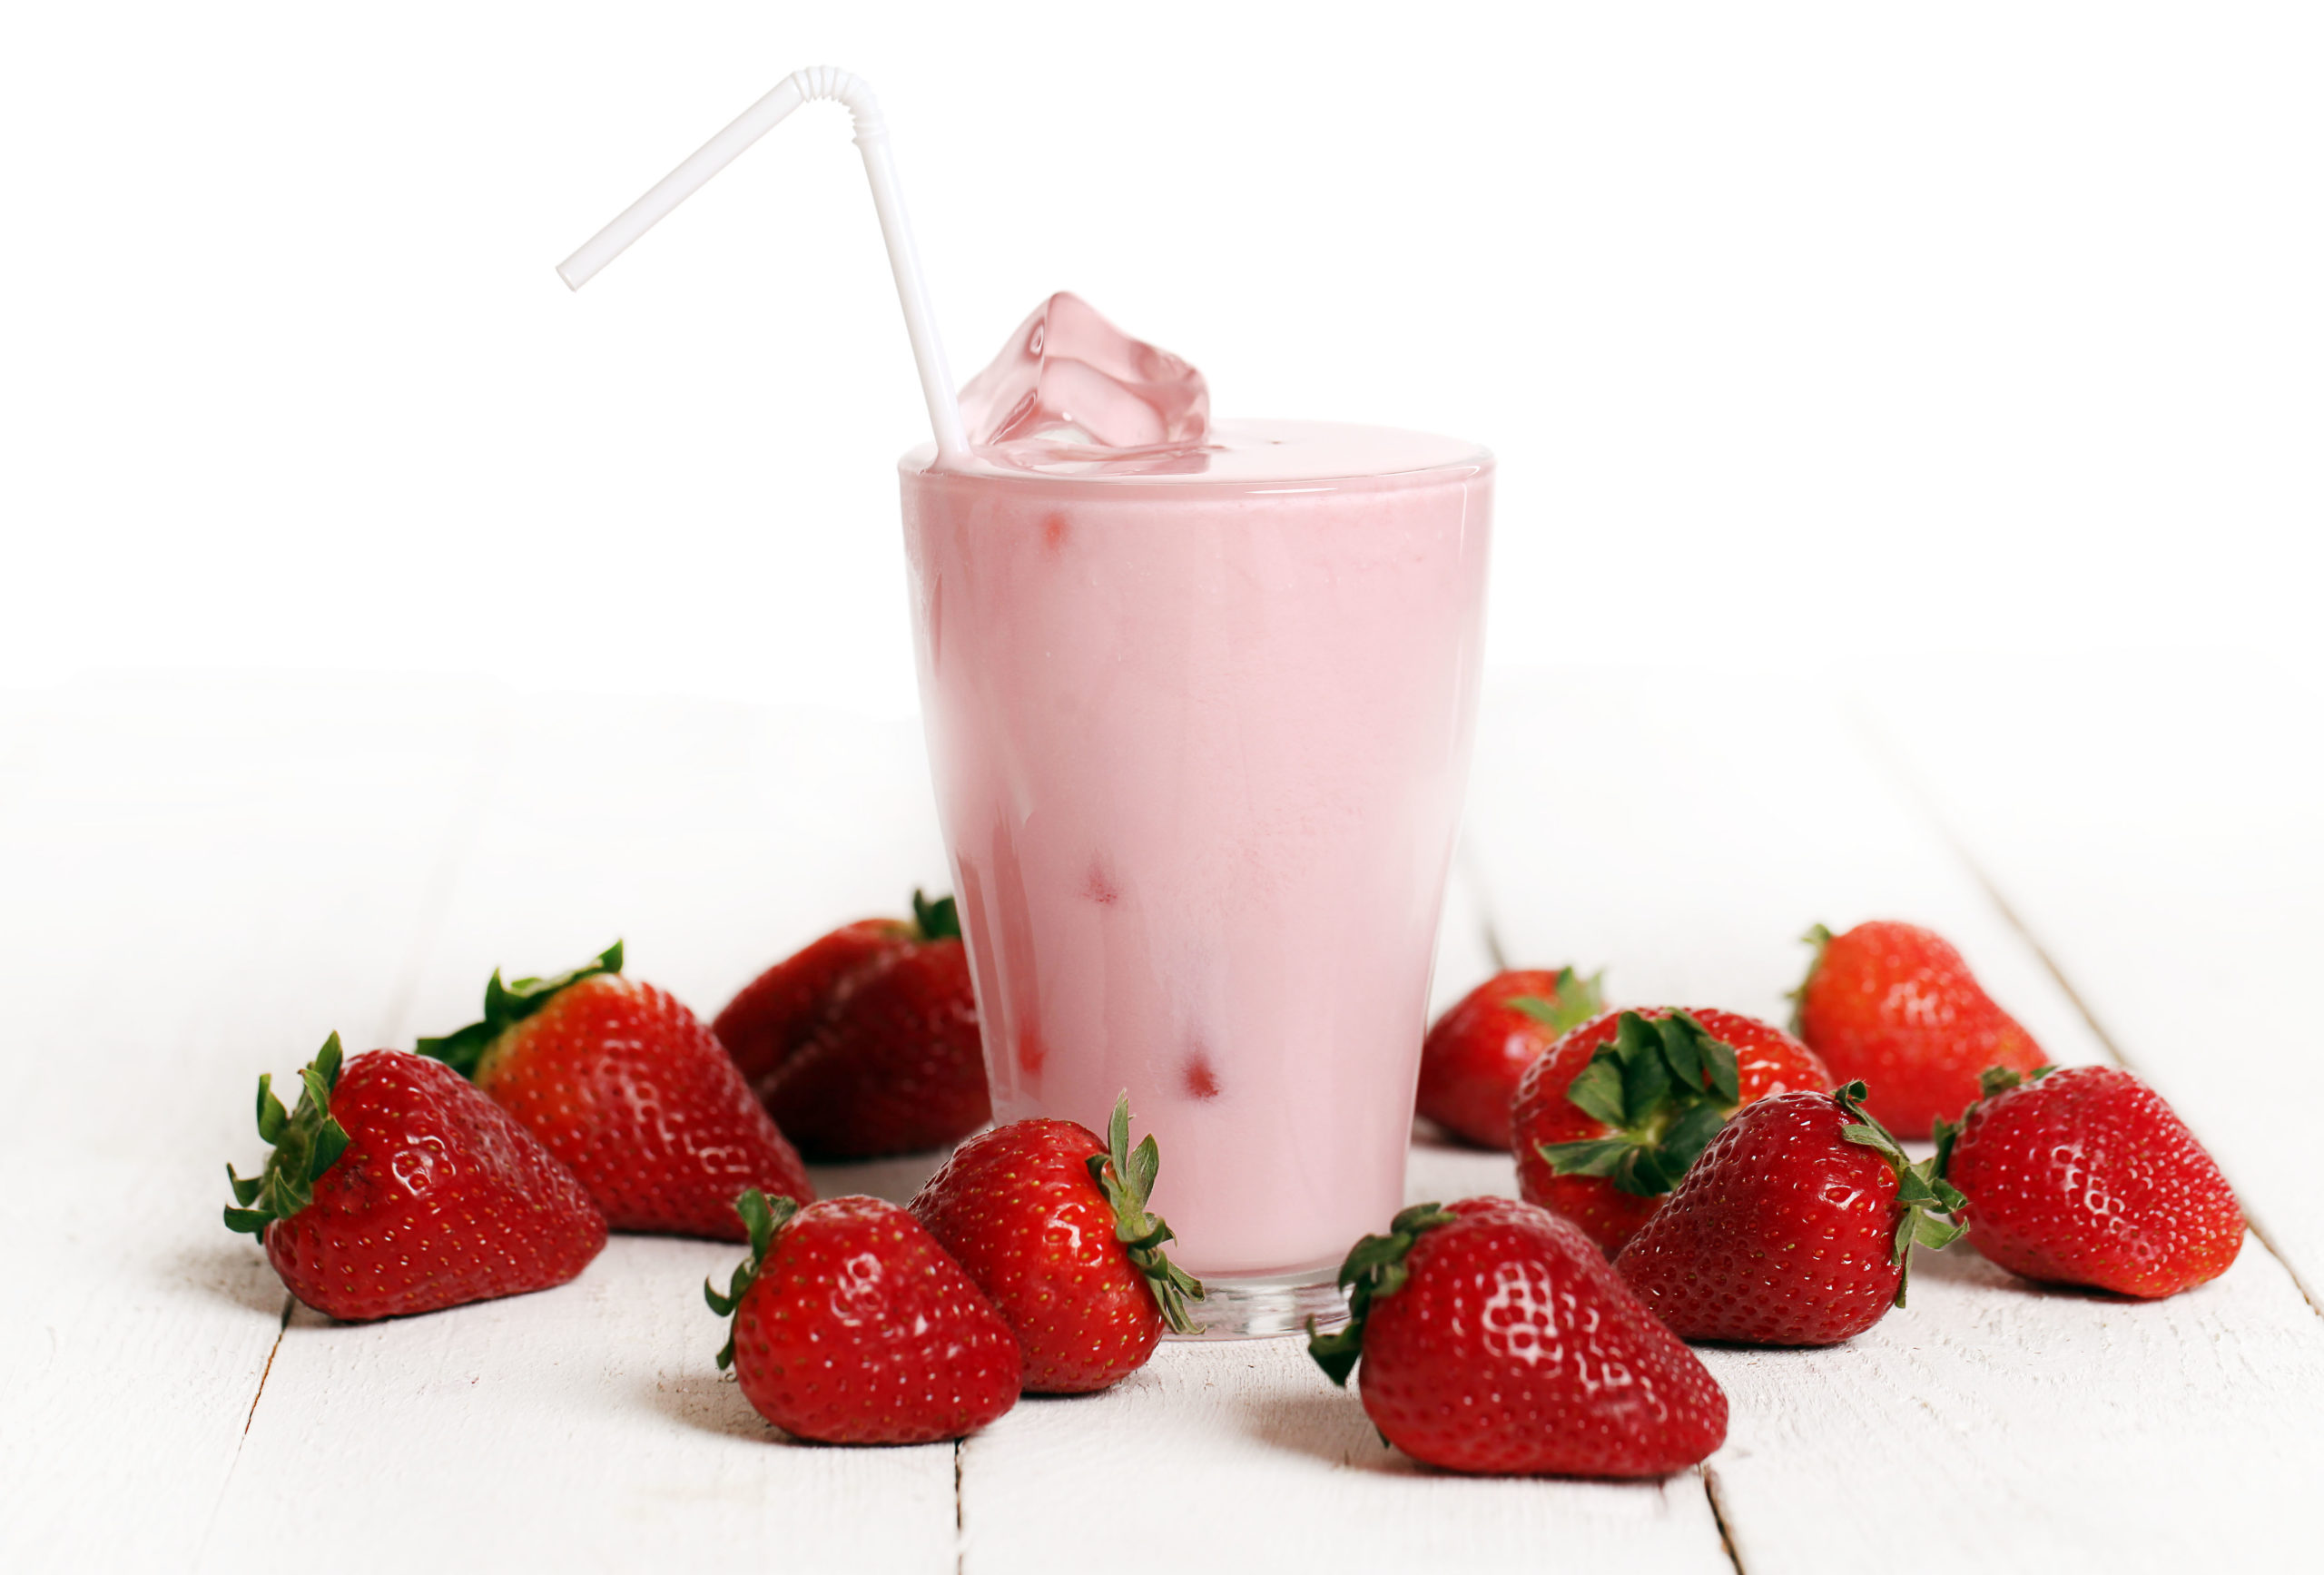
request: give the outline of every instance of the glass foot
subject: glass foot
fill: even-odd
[[[1203,1277],[1206,1296],[1188,1304],[1197,1328],[1194,1334],[1168,1337],[1193,1340],[1228,1340],[1305,1335],[1310,1317],[1322,1328],[1336,1327],[1349,1317],[1344,1295],[1336,1286],[1337,1264],[1332,1265],[1274,1275]]]

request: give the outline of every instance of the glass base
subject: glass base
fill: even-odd
[[[1305,1335],[1311,1317],[1321,1329],[1346,1323],[1348,1313],[1345,1296],[1336,1286],[1337,1264],[1327,1266],[1272,1275],[1203,1277],[1206,1296],[1188,1304],[1197,1328],[1194,1334],[1167,1337],[1188,1340],[1230,1340]]]

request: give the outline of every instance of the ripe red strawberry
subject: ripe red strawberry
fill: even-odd
[[[2000,1067],[1985,1074],[1984,1098],[1967,1110],[1960,1125],[1939,1123],[1939,1170],[1966,1199],[1961,1216],[1972,1245],[1990,1261],[2031,1279],[2093,1286],[2137,1297],[2163,1297],[2213,1279],[2229,1268],[2240,1252],[2246,1224],[2234,1195],[2212,1158],[2163,1099],[2132,1074],[2109,1067],[2037,1070],[2028,1081]]]
[[[783,1129],[810,1156],[834,1158],[869,1157],[941,1147],[979,1128],[991,1117],[971,977],[952,899],[931,902],[914,893],[915,922],[869,919],[830,933],[753,980],[714,1019],[713,1029]]]
[[[1757,1019],[1714,1009],[1653,1008],[1604,1015],[1567,1034],[1537,1059],[1521,1080],[1512,1107],[1512,1146],[1522,1196],[1570,1218],[1611,1255],[1654,1214],[1661,1199],[1737,1108],[1777,1094],[1830,1087],[1830,1076],[1818,1058],[1791,1037]]]
[[[1709,1372],[1629,1291],[1591,1242],[1569,1222],[1515,1199],[1485,1197],[1404,1209],[1384,1236],[1366,1236],[1349,1253],[1338,1280],[1350,1293],[1352,1323],[1331,1334],[1310,1334],[1309,1354],[1341,1385],[1361,1358],[1358,1389],[1366,1413],[1389,1442],[1424,1462],[1469,1472],[1640,1478],[1664,1475],[1700,1462],[1725,1440],[1727,1399]]]
[[[571,1173],[506,1112],[440,1063],[385,1048],[358,1056],[341,1070],[341,1042],[334,1033],[301,1076],[303,1088],[295,1108],[287,1113],[264,1075],[259,1084],[257,1126],[273,1150],[259,1175],[244,1179],[227,1167],[236,1202],[223,1215],[230,1229],[262,1236],[269,1259],[299,1300],[337,1319],[361,1320],[416,1313],[547,1288],[572,1280],[601,1250],[607,1237],[605,1217]]]
[[[1792,1028],[1839,1078],[1863,1080],[1874,1090],[1867,1108],[1892,1130],[1905,1138],[1928,1138],[1935,1121],[1961,1109],[1977,1096],[1979,1071],[1995,1064],[2025,1072],[2044,1064],[2046,1058],[2029,1034],[1985,994],[1955,949],[1929,930],[1898,922],[1872,920],[1836,937],[1819,923],[1804,937],[1817,953],[1798,991]]]
[[[690,1010],[664,990],[621,976],[622,946],[617,942],[589,965],[550,979],[521,979],[505,986],[497,971],[487,987],[484,1019],[443,1039],[421,1039],[419,1048],[467,1074],[569,1166],[616,1229],[743,1239],[731,1200],[743,1188],[755,1186],[809,1200],[814,1194],[797,1153],[758,1103],[718,1041]]]
[[[849,1196],[800,1206],[787,1196],[769,1200],[753,1188],[735,1201],[752,1247],[724,1294],[705,1285],[708,1305],[733,1324],[717,1364],[734,1368],[744,1395],[763,1417],[800,1438],[839,1443],[915,1443],[961,1438],[1011,1409],[1019,1393],[1021,1359],[1016,1337],[988,1299],[910,1213],[868,1196]]]
[[[1836,1093],[1791,1092],[1740,1110],[1705,1150],[1659,1210],[1623,1249],[1614,1266],[1679,1337],[1782,1345],[1821,1345],[1843,1341],[1876,1324],[1891,1305],[1904,1305],[1910,1248],[1915,1243],[1940,1249],[1961,1234],[1944,1216],[1959,1206],[1959,1195],[1935,1175],[1934,1158],[1913,1166],[1889,1133],[1864,1111],[1865,1085],[1853,1082]]]
[[[845,925],[824,935],[751,980],[713,1020],[713,1029],[753,1087],[769,1076],[812,1033],[831,996],[850,974],[924,940],[913,921],[875,917]]]
[[[1552,1041],[1603,1010],[1599,974],[1581,979],[1571,967],[1557,970],[1515,970],[1500,973],[1476,988],[1436,1021],[1423,1043],[1417,1098],[1417,1113],[1461,1137],[1487,1147],[1508,1148],[1512,1142],[1511,1106],[1521,1076]]]
[[[1145,1210],[1159,1166],[1157,1141],[1149,1134],[1131,1151],[1126,1094],[1114,1109],[1106,1145],[1079,1124],[1046,1118],[1016,1122],[969,1138],[915,1196],[910,1209],[990,1297],[1015,1331],[1025,1355],[1024,1388],[1030,1393],[1071,1393],[1104,1389],[1145,1364],[1167,1327],[1182,1334],[1195,1331],[1186,1301],[1202,1296],[1202,1285],[1170,1263],[1161,1247],[1173,1237],[1166,1223]]]

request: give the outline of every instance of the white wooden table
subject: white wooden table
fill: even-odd
[[[467,1019],[490,968],[554,969],[624,936],[635,970],[709,1011],[762,965],[828,927],[945,881],[916,727],[818,714],[398,684],[95,684],[0,701],[0,1064],[7,1072],[0,1193],[0,1570],[714,1569],[815,1571],[1333,1570],[1773,1571],[2321,1568],[2314,1498],[2324,1474],[2324,1196],[2315,1185],[2314,989],[2324,939],[2316,698],[2267,677],[2051,674],[1846,700],[1817,686],[1581,674],[1501,688],[1488,699],[1464,852],[1438,970],[1440,1005],[1506,960],[1609,967],[1617,997],[1781,1013],[1807,923],[1899,916],[1937,927],[2061,1061],[2123,1060],[2159,1084],[2221,1157],[2260,1232],[2221,1281],[2157,1305],[2034,1289],[1962,1251],[1921,1262],[1911,1306],[1843,1348],[1703,1353],[1732,1400],[1730,1439],[1704,1469],[1654,1486],[1454,1479],[1394,1455],[1291,1342],[1167,1346],[1148,1369],[1103,1396],[1030,1400],[964,1445],[852,1451],[785,1442],[713,1369],[720,1335],[697,1291],[736,1251],[715,1244],[620,1236],[577,1282],[554,1292],[371,1326],[339,1327],[292,1305],[255,1247],[219,1226],[226,1160],[253,1161],[252,1081],[294,1069],[333,1028],[360,1048]],[[1413,1197],[1511,1189],[1506,1159],[1419,1145]],[[819,1186],[908,1196],[926,1161],[822,1170]]]

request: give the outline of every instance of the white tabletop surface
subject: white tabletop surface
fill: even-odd
[[[1506,960],[1606,968],[1616,997],[1781,1014],[1808,923],[1904,917],[1944,931],[2060,1062],[2121,1060],[2162,1087],[2227,1167],[2258,1232],[2221,1281],[2156,1304],[2034,1288],[1962,1250],[1921,1260],[1910,1306],[1839,1348],[1702,1353],[1732,1403],[1729,1440],[1700,1470],[1648,1485],[1454,1478],[1406,1462],[1289,1342],[1167,1345],[1148,1368],[1102,1396],[1030,1400],[964,1444],[858,1451],[797,1444],[761,1422],[712,1363],[721,1335],[697,1288],[737,1256],[724,1245],[622,1236],[574,1284],[548,1293],[359,1327],[293,1307],[256,1246],[222,1228],[225,1163],[258,1157],[249,1098],[258,1072],[290,1073],[335,1029],[357,1049],[466,1020],[492,967],[547,970],[625,937],[634,970],[708,1012],[762,966],[832,925],[946,882],[916,725],[724,704],[513,694],[449,684],[105,682],[0,697],[0,1064],[9,1074],[0,1175],[0,1570],[703,1569],[881,1572],[1219,1570],[1660,1571],[2287,1569],[2315,1556],[2313,1495],[2324,1472],[2324,1196],[2312,1183],[2309,1074],[2324,1039],[2307,1012],[2324,938],[2316,698],[2262,675],[2058,673],[1842,695],[1830,683],[1572,674],[1500,686],[1487,699],[1464,847],[1439,959],[1440,1006]],[[1506,1158],[1416,1143],[1413,1197],[1512,1190]],[[932,1159],[819,1169],[820,1187],[907,1196]]]

